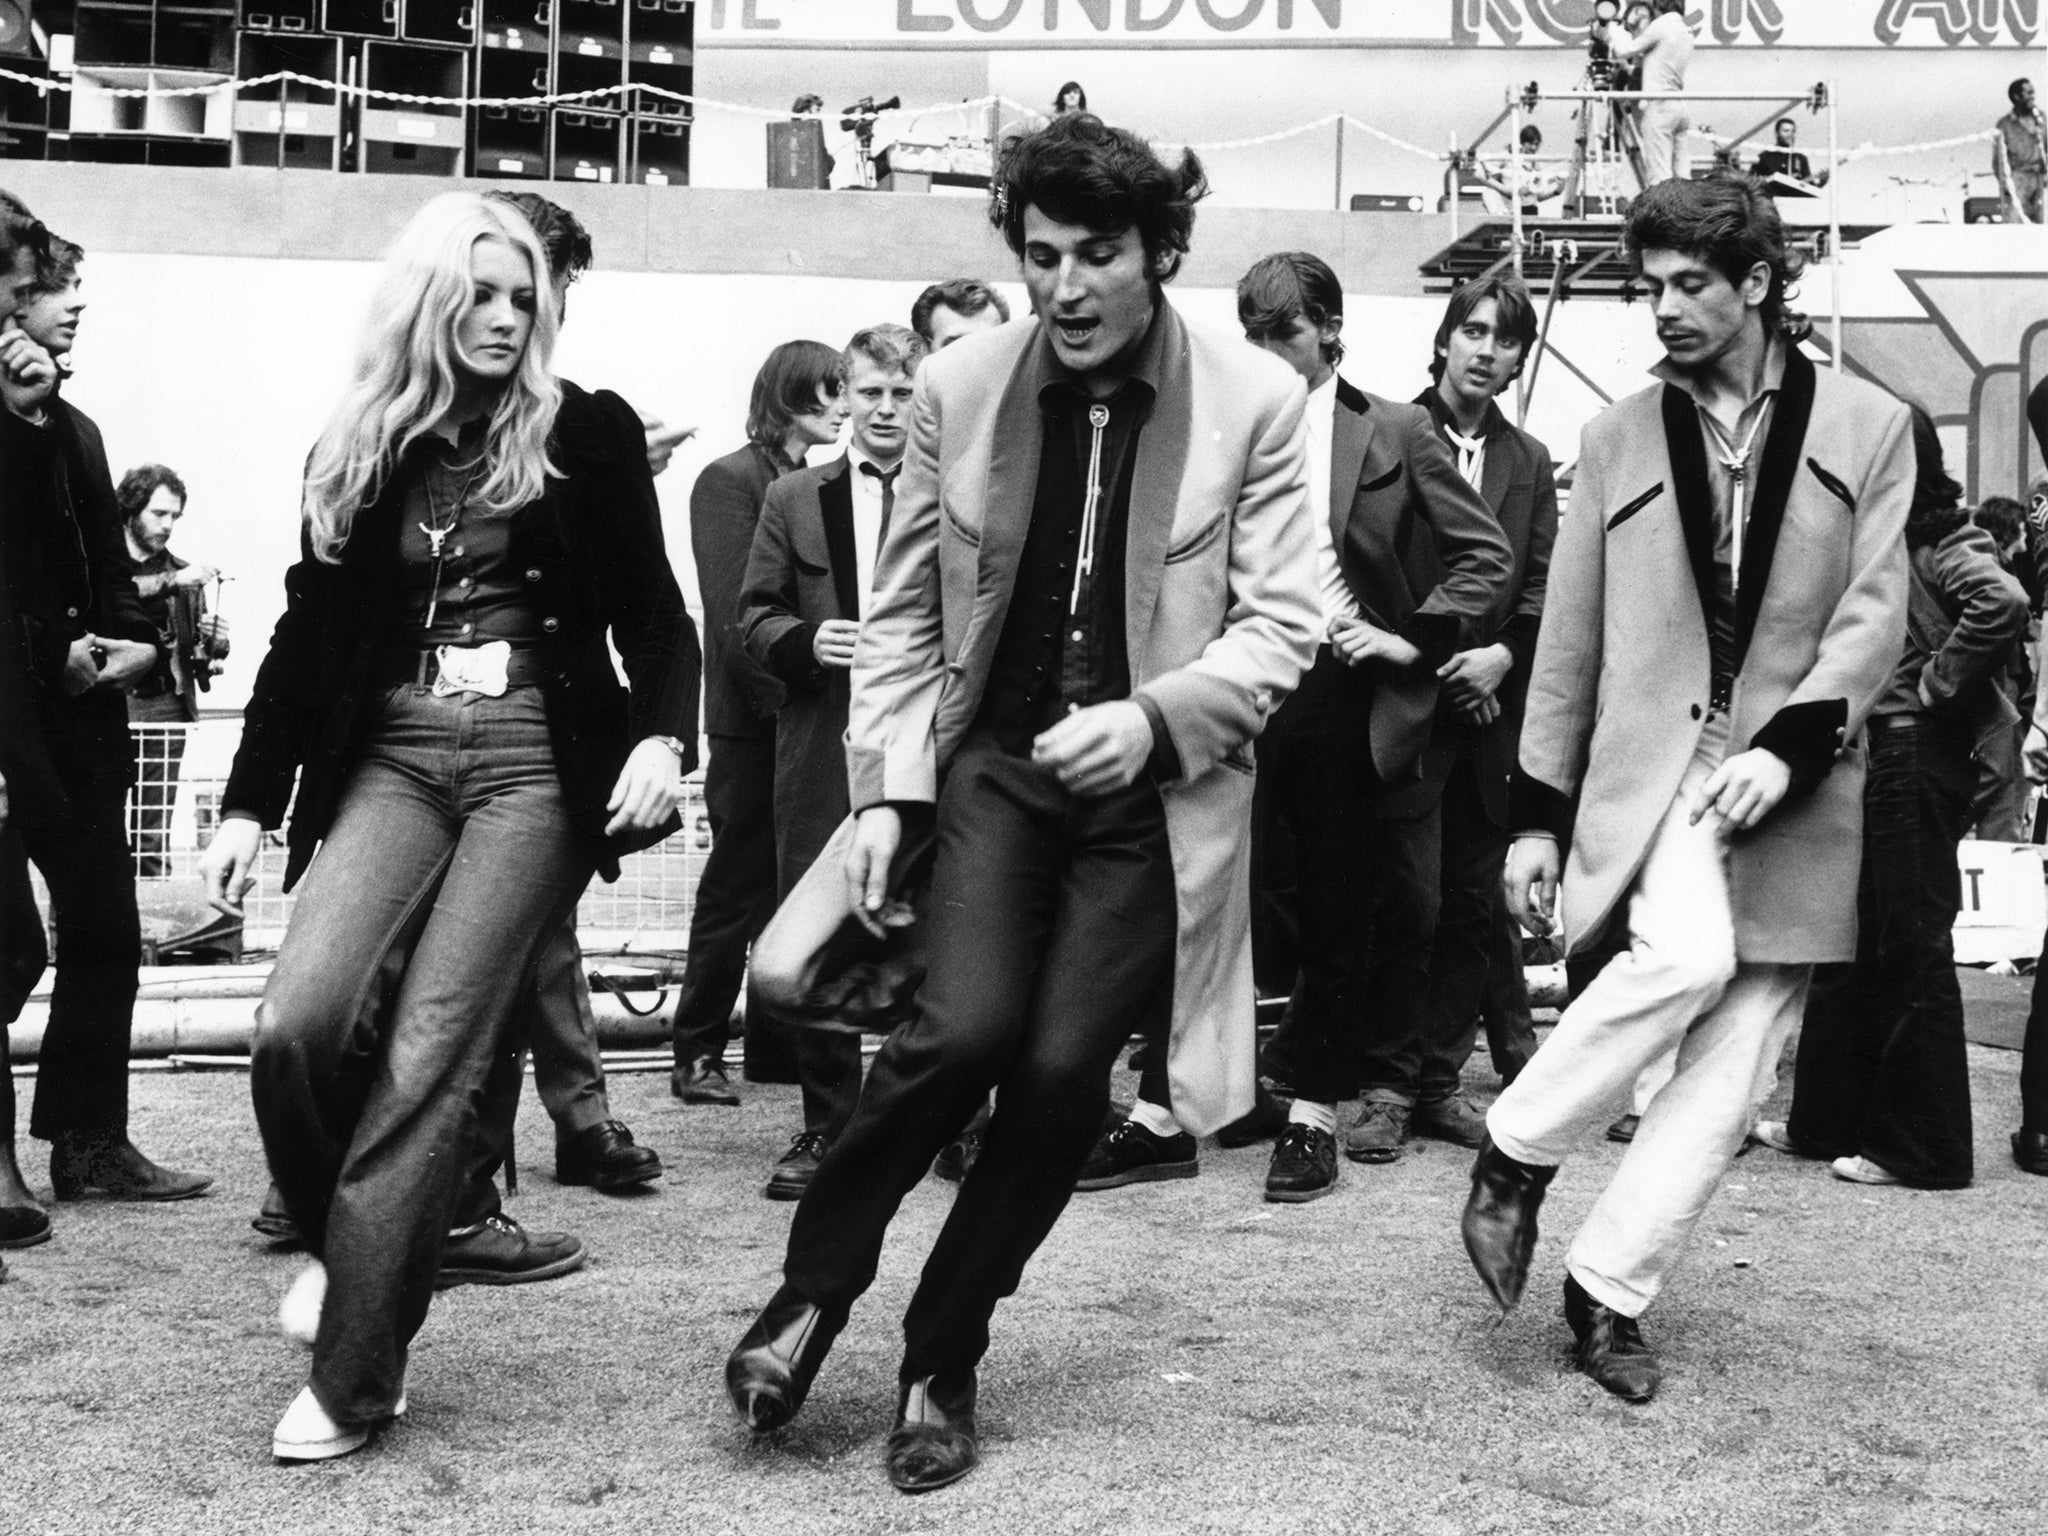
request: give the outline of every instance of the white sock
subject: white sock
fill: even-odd
[[[1336,1128],[1336,1111],[1333,1105],[1312,1102],[1296,1098],[1289,1111],[1288,1118],[1289,1123],[1307,1125],[1334,1136]]]
[[[1158,1138],[1166,1139],[1182,1134],[1182,1128],[1170,1110],[1140,1099],[1133,1106],[1128,1118]]]
[[[318,1332],[327,1286],[327,1273],[322,1263],[313,1260],[296,1277],[281,1301],[278,1314],[280,1330],[288,1340],[309,1348],[313,1346]]]

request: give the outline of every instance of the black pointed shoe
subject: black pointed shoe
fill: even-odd
[[[979,1461],[975,1373],[970,1370],[940,1373],[900,1385],[895,1424],[887,1441],[886,1462],[890,1482],[901,1492],[913,1494],[931,1491],[958,1481],[976,1466]]]
[[[2012,1135],[2011,1140],[2013,1160],[2022,1171],[2039,1176],[2048,1176],[2048,1132],[2023,1128]]]
[[[204,1193],[213,1183],[212,1177],[158,1166],[135,1147],[126,1135],[118,1132],[62,1131],[53,1139],[50,1156],[50,1172],[54,1195],[59,1201],[74,1201],[93,1190],[116,1200],[155,1202],[184,1200]]]
[[[1569,1274],[1564,1283],[1564,1312],[1576,1341],[1574,1360],[1576,1367],[1613,1395],[1632,1403],[1649,1403],[1661,1383],[1661,1364],[1643,1340],[1636,1319],[1619,1313],[1598,1302]]]
[[[586,1186],[605,1191],[635,1188],[661,1178],[664,1170],[659,1155],[650,1148],[637,1145],[630,1130],[616,1119],[597,1123],[556,1146],[557,1180],[560,1184]]]
[[[1482,1143],[1472,1171],[1472,1189],[1461,1221],[1463,1240],[1476,1271],[1503,1312],[1511,1311],[1521,1300],[1537,1240],[1537,1213],[1556,1168],[1522,1164],[1499,1151],[1488,1138]]]
[[[757,1435],[778,1429],[792,1420],[801,1407],[825,1357],[845,1320],[834,1320],[785,1284],[778,1289],[727,1360],[726,1379],[729,1397],[742,1422]]]

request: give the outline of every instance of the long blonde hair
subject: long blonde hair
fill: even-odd
[[[526,256],[534,276],[535,321],[519,368],[500,392],[488,418],[476,497],[488,510],[506,511],[538,499],[554,470],[546,446],[561,402],[561,390],[549,367],[559,322],[545,253],[529,224],[514,210],[473,193],[451,192],[433,198],[412,218],[389,254],[359,345],[353,378],[313,450],[306,477],[302,510],[316,556],[337,563],[358,511],[377,495],[400,455],[443,417],[456,399],[461,367],[455,341],[457,324],[473,302],[473,253],[478,241],[500,239]]]

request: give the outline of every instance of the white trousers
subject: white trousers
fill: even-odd
[[[1684,179],[1690,176],[1690,160],[1684,149],[1684,136],[1691,125],[1684,104],[1670,101],[1651,101],[1639,103],[1638,132],[1645,188],[1674,177]]]
[[[1567,1269],[1596,1301],[1634,1317],[1653,1302],[1751,1125],[1759,1087],[1768,1084],[1785,1041],[1803,1010],[1811,966],[1737,962],[1721,820],[1711,812],[1696,826],[1688,824],[1691,807],[1719,752],[1694,758],[1627,900],[1628,945],[1566,1010],[1552,1034],[1487,1115],[1493,1145],[1517,1162],[1554,1167],[1625,1107],[1644,1068],[1676,1049],[1675,1071],[1642,1109],[1642,1124],[1567,1254]]]

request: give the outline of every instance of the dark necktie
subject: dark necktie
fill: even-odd
[[[879,481],[881,489],[881,504],[880,523],[877,541],[878,548],[886,540],[894,503],[894,485],[902,467],[900,463],[886,470],[882,469],[870,462],[864,460],[859,463],[859,471]]]

